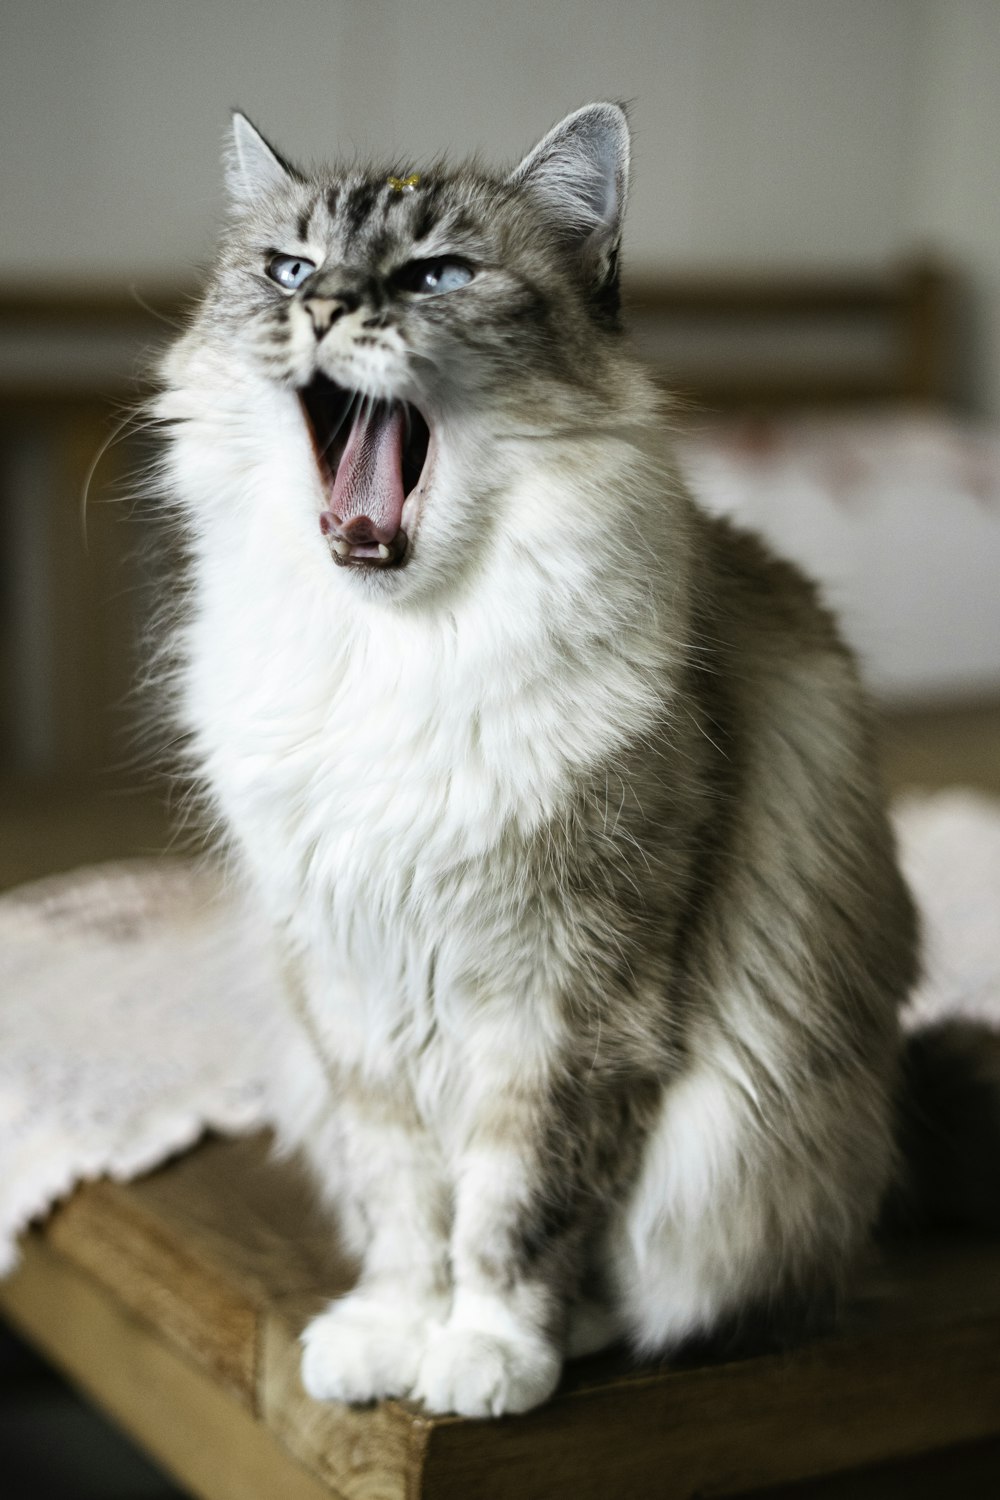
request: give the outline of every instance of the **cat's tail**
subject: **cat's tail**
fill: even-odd
[[[906,1040],[900,1120],[901,1176],[887,1208],[887,1223],[894,1229],[944,1225],[1000,1232],[1000,1031],[974,1022],[950,1021],[916,1031]]]

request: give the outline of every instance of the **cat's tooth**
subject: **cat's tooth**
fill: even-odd
[[[405,502],[402,510],[401,519],[401,528],[409,534],[414,514],[417,507],[417,502],[414,496],[409,496]]]
[[[386,544],[378,544],[378,555],[383,560],[388,560],[391,555],[391,550]]]
[[[352,549],[349,543],[343,540],[339,539],[332,542],[333,549],[340,557],[346,557],[350,555]]]

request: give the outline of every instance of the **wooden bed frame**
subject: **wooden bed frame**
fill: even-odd
[[[949,402],[954,394],[953,328],[958,289],[954,274],[932,259],[912,259],[878,273],[680,275],[635,281],[626,287],[625,304],[640,345],[647,345],[667,387],[706,409],[779,408],[899,401]]]
[[[953,330],[959,280],[953,271],[930,257],[904,259],[878,271],[810,272],[773,270],[741,273],[644,275],[625,280],[623,299],[627,317],[640,340],[653,328],[667,345],[673,332],[684,349],[663,361],[663,371],[685,395],[711,406],[770,405],[897,399],[948,400],[954,383]],[[0,418],[12,408],[47,407],[68,400],[141,394],[139,351],[162,344],[172,328],[180,325],[198,290],[194,287],[117,289],[81,287],[57,290],[0,290]],[[10,349],[22,349],[28,340],[42,349],[65,347],[69,341],[103,344],[107,354],[103,370],[96,362],[90,374],[11,362]],[[860,358],[853,365],[841,355],[833,372],[823,366],[831,336],[846,328],[860,340],[875,333],[882,340],[885,357],[879,368]],[[799,335],[778,370],[759,366],[744,348],[747,337],[774,335],[779,349],[782,335]],[[717,344],[724,339],[715,361],[695,360],[695,368],[686,367],[683,350],[696,349],[700,337]],[[808,348],[810,357],[796,365],[794,350]]]
[[[40,765],[52,775],[85,774],[126,755],[125,716],[109,707],[126,700],[134,670],[113,601],[134,589],[137,527],[120,524],[125,507],[104,503],[126,487],[136,456],[114,444],[90,473],[114,426],[116,414],[146,393],[151,350],[162,346],[182,321],[196,289],[165,287],[137,291],[93,288],[0,291],[0,594],[8,601],[0,647],[0,764]],[[852,402],[948,400],[952,384],[951,332],[957,288],[949,270],[928,260],[912,260],[874,273],[670,275],[634,280],[625,286],[626,311],[641,348],[652,358],[681,418],[713,412]],[[37,594],[24,598],[22,559],[33,556],[47,602],[44,623],[31,613]],[[81,544],[81,490],[90,482],[87,549]],[[24,653],[28,646],[48,661],[28,670]],[[26,486],[46,497],[41,507]]]

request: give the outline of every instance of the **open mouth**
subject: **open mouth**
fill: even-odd
[[[428,458],[430,432],[426,420],[412,404],[400,401],[380,401],[341,387],[319,373],[298,394],[315,455],[326,503],[318,520],[337,565],[365,568],[399,568],[406,558],[416,516],[418,491]]]

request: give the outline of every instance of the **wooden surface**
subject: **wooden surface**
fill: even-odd
[[[952,786],[967,787],[1000,797],[1000,704],[996,700],[978,703],[970,702],[882,712],[877,721],[882,763],[887,784],[893,795],[916,790],[933,791]]]
[[[351,1270],[292,1168],[271,1163],[264,1139],[212,1141],[131,1187],[100,1182],[82,1189],[27,1241],[22,1267],[0,1287],[0,1306],[12,1322],[99,1401],[195,1494],[216,1500],[333,1495],[345,1500],[557,1499],[566,1497],[734,1495],[1000,1437],[1000,1244],[926,1240],[895,1246],[863,1275],[841,1331],[790,1353],[674,1370],[632,1370],[616,1356],[576,1362],[552,1404],[528,1416],[489,1423],[429,1416],[404,1402],[360,1410],[309,1401],[299,1386],[297,1333],[325,1299],[350,1285]],[[984,1463],[1000,1491],[1000,1463],[986,1450]]]
[[[772,410],[808,406],[852,406],[903,401],[953,403],[956,383],[954,331],[961,290],[953,273],[931,259],[913,258],[870,273],[780,271],[687,276],[677,273],[625,283],[624,304],[641,345],[647,344],[642,333],[662,324],[657,355],[648,349],[668,389],[681,393],[698,410],[745,408]],[[746,338],[752,338],[753,359],[742,358]],[[874,334],[879,352],[873,362],[871,344]],[[716,352],[705,359],[702,345]]]
[[[200,847],[193,823],[186,829],[180,828],[176,806],[171,812],[169,784],[151,782],[128,784],[120,774],[95,774],[71,778],[0,776],[0,890],[86,864],[131,857],[146,857],[164,852],[196,853]]]
[[[152,578],[165,598],[171,573],[165,531],[153,522],[157,507],[132,502],[147,491],[143,473],[152,454],[138,427],[122,421],[148,398],[156,356],[188,317],[198,289],[189,286],[0,286],[0,568],[6,579],[0,634],[0,764],[7,772],[37,770],[63,777],[122,763],[134,752],[138,716],[129,694],[143,661]],[[684,274],[680,271],[625,282],[625,303],[636,339],[675,401],[675,419],[701,422],[709,412],[949,399],[955,384],[951,347],[958,291],[953,274],[929,261],[913,260],[869,271]]]

